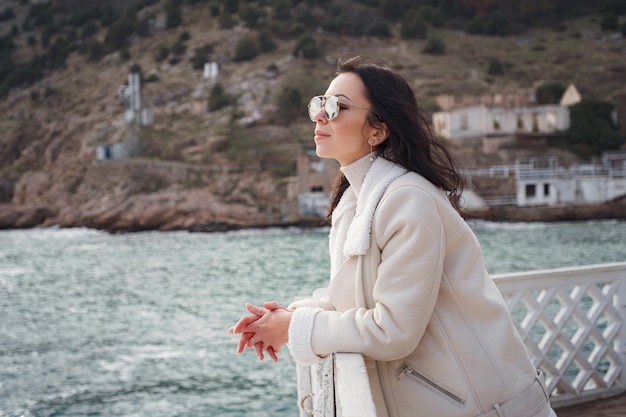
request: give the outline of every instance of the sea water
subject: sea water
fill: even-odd
[[[235,353],[237,337],[226,332],[245,312],[243,303],[275,300],[284,304],[325,284],[328,278],[327,228],[254,230],[220,233],[156,232],[113,234],[87,229],[37,229],[0,231],[0,416],[48,417],[77,416],[138,416],[293,417],[298,416],[294,366],[285,347],[278,362],[258,361],[251,350],[239,355]],[[626,261],[626,221],[605,221],[565,223],[492,223],[479,221],[471,223],[482,245],[488,272],[499,273],[611,262]]]

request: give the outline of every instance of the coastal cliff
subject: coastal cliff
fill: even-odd
[[[94,57],[79,51],[69,53],[65,65],[44,71],[44,76],[34,83],[10,89],[0,100],[0,228],[18,228],[39,226],[86,227],[114,231],[163,230],[228,230],[234,228],[306,223],[318,225],[319,219],[300,219],[295,212],[296,196],[290,194],[289,185],[296,173],[296,156],[312,148],[312,125],[306,116],[306,98],[323,92],[334,73],[336,60],[346,54],[362,54],[379,58],[400,71],[410,81],[427,115],[437,110],[434,97],[445,92],[495,92],[554,80],[566,85],[574,80],[581,93],[612,101],[622,86],[625,66],[619,58],[625,46],[624,37],[609,37],[597,28],[597,15],[568,21],[567,34],[560,30],[532,29],[511,37],[473,35],[451,27],[429,27],[446,45],[443,55],[424,52],[427,39],[402,39],[395,26],[389,37],[340,35],[320,28],[310,31],[323,51],[312,60],[295,52],[300,32],[277,31],[274,48],[248,60],[237,59],[237,45],[257,33],[242,23],[222,28],[206,5],[185,6],[182,26],[171,29],[155,24],[149,36],[128,36],[125,49]],[[475,212],[472,216],[498,220],[528,221],[622,216],[624,211],[618,207],[511,209]],[[572,153],[556,149],[515,145],[484,153],[478,146],[448,146],[462,166],[477,167],[512,163],[517,155],[558,154],[571,162],[577,160]],[[141,71],[143,81],[141,91],[143,107],[150,110],[154,120],[148,127],[129,124],[119,92],[125,87],[131,67]],[[132,159],[97,161],[98,146],[129,142],[138,146]],[[29,46],[31,36],[42,34],[33,30],[14,36],[21,60],[36,57],[42,46]],[[219,74],[208,78],[194,64],[199,50],[211,49],[210,59],[219,64]],[[149,2],[138,16],[158,23],[164,10],[159,2]],[[494,55],[507,64],[500,75],[489,74],[488,65]],[[163,49],[174,50],[178,53],[165,60],[157,56]],[[26,6],[16,5],[15,20],[27,15]],[[0,29],[9,37],[12,21],[0,21]],[[101,40],[108,34],[103,26],[93,36]],[[56,33],[52,40],[60,40],[62,33]]]

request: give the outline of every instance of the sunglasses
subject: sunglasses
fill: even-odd
[[[324,115],[327,120],[330,121],[336,118],[342,105],[347,107],[347,104],[340,102],[337,96],[332,95],[327,97],[321,96],[315,96],[309,101],[308,108],[308,113],[310,118],[313,122],[317,122],[316,118],[319,112],[324,108]],[[368,109],[370,108],[350,103],[349,106],[370,110]]]

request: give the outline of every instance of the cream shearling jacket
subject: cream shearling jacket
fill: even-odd
[[[478,416],[501,417],[546,417],[553,414],[543,387],[514,326],[503,298],[485,270],[480,246],[473,232],[450,204],[444,192],[419,175],[378,157],[373,164],[365,157],[342,169],[350,184],[333,214],[329,242],[331,258],[331,276],[327,289],[315,292],[312,298],[291,304],[295,309],[289,329],[289,349],[296,362],[310,365],[335,352],[356,352],[364,355],[377,414],[382,417],[467,417]]]

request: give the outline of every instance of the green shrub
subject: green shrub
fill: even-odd
[[[616,14],[606,14],[604,15],[603,15],[601,20],[600,25],[601,30],[606,31],[615,31],[619,30],[619,20]]]
[[[278,122],[287,125],[294,120],[300,118],[304,113],[303,109],[305,108],[302,99],[302,94],[298,88],[291,86],[285,86],[280,91],[276,97],[277,118]]]
[[[260,31],[257,37],[259,47],[262,52],[269,52],[274,50],[278,47],[276,43],[273,39],[268,29],[264,29]]]
[[[182,23],[182,13],[180,9],[171,9],[173,10],[168,10],[166,14],[166,28],[169,29],[177,27],[181,25]]]
[[[90,39],[85,41],[82,47],[83,53],[87,56],[87,60],[91,62],[98,62],[105,54],[106,50],[103,44],[96,39]]]
[[[119,49],[126,45],[127,38],[133,33],[135,21],[129,18],[125,18],[118,21],[111,25],[105,37],[105,44],[110,50],[114,51]]]
[[[183,2],[182,0],[167,0],[164,6],[165,11],[166,15],[166,29],[176,28],[182,24],[182,11],[181,9]]]
[[[497,11],[496,11],[486,16],[474,17],[467,26],[466,31],[471,34],[481,34],[491,36],[506,36],[508,33],[508,25],[509,23],[505,15]]]
[[[301,56],[308,59],[313,59],[321,56],[322,52],[318,46],[316,41],[314,37],[310,34],[306,34],[301,36],[298,40],[296,45],[293,51],[293,56]]]
[[[125,61],[128,61],[131,57],[128,47],[123,47],[120,51],[120,58]]]
[[[202,46],[195,49],[194,55],[191,59],[192,65],[194,69],[204,69],[204,64],[208,62],[210,55],[213,51],[213,45],[209,44],[206,44]]]
[[[250,60],[258,56],[259,52],[259,48],[256,39],[250,36],[245,36],[237,42],[235,50],[234,61],[237,62]]]
[[[207,104],[207,111],[215,111],[225,107],[232,103],[232,97],[225,93],[223,86],[218,82],[212,89],[209,96]]]
[[[160,46],[156,53],[155,54],[154,58],[156,62],[161,62],[168,58],[170,52],[169,49],[165,46]]]
[[[401,38],[406,39],[426,39],[427,33],[427,26],[426,21],[422,15],[418,12],[414,10],[410,12],[402,19],[400,27],[400,34]]]
[[[212,1],[209,5],[209,10],[211,14],[212,17],[215,17],[219,15],[220,13],[220,4],[216,1]]]
[[[490,75],[502,75],[504,72],[504,67],[498,58],[491,58],[489,61],[487,72]]]
[[[144,81],[145,83],[158,82],[159,80],[159,78],[157,74],[155,73],[150,73],[146,78]]]
[[[316,24],[316,20],[314,16],[309,9],[303,9],[298,15],[296,19],[296,21],[308,27],[312,26]]]
[[[183,55],[186,51],[186,46],[183,42],[179,40],[172,46],[171,51],[173,54],[178,56]]]
[[[250,4],[244,6],[239,9],[239,15],[240,19],[244,22],[247,27],[253,29],[257,27],[260,20],[265,16],[262,10],[254,4]]]
[[[43,97],[46,98],[47,98],[51,96],[56,95],[58,94],[58,90],[55,89],[55,88],[48,86],[46,86],[45,90],[44,88]]]
[[[10,8],[6,8],[0,12],[0,22],[5,21],[7,21],[13,19],[15,16],[14,10]]]
[[[118,14],[111,4],[104,4],[101,9],[100,18],[100,22],[103,26],[107,27],[113,24],[118,18]]]
[[[430,35],[422,51],[423,53],[435,55],[440,55],[445,54],[446,50],[445,44],[441,38],[435,35]]]
[[[382,7],[383,11],[387,14],[393,19],[399,19],[406,14],[408,10],[410,10],[413,5],[413,0],[383,0]]]
[[[291,16],[292,5],[290,0],[275,0],[273,7],[273,18],[276,20],[290,20]]]
[[[238,12],[239,6],[239,0],[222,0],[223,8],[224,6],[224,11],[229,14],[233,14]]]
[[[612,114],[614,107],[611,103],[584,99],[580,102],[575,104],[570,107],[570,127],[566,133],[564,138],[566,146],[573,150],[581,156],[586,157],[593,155],[598,155],[605,151],[615,150],[620,149],[621,145],[626,143],[626,139],[615,128],[613,124]]]
[[[369,36],[375,36],[381,38],[388,38],[392,36],[390,28],[386,21],[381,20],[377,20],[367,28],[366,33]]]
[[[220,29],[229,29],[233,28],[236,24],[236,20],[229,14],[225,13],[224,14],[220,14],[218,20]]]
[[[90,37],[98,32],[98,28],[97,24],[93,21],[89,21],[88,23],[83,26],[80,33],[80,37],[81,39],[85,39]]]

